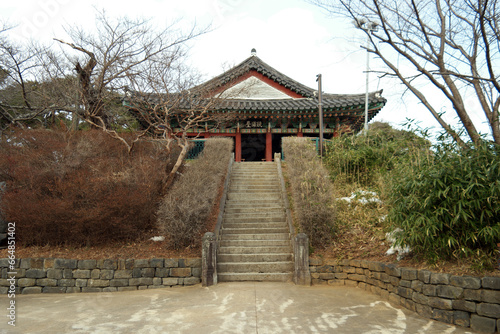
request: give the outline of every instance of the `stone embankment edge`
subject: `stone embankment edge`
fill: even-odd
[[[427,270],[399,267],[393,264],[361,260],[328,261],[311,258],[309,265],[313,284],[327,284],[333,286],[351,286],[360,288],[380,296],[395,305],[400,306],[415,312],[424,317],[435,320],[464,327],[469,327],[473,330],[484,333],[491,333],[500,332],[500,277],[487,277],[457,276],[445,273],[437,273]]]
[[[48,293],[108,292],[136,290],[194,285],[201,282],[201,258],[181,259],[166,259],[162,258],[144,259],[123,259],[83,260],[52,258],[31,258],[15,259],[14,269],[10,268],[8,258],[2,258],[0,262],[1,277],[0,282],[0,294],[7,294],[11,286],[12,278],[15,278],[16,293],[21,294]]]

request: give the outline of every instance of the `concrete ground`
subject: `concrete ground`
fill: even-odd
[[[126,292],[63,294],[16,295],[16,328],[8,326],[6,317],[9,298],[0,295],[0,333],[204,333],[288,333],[426,333],[469,333],[464,329],[423,318],[412,312],[391,306],[388,302],[357,288],[320,286],[304,287],[287,283],[244,282],[240,283],[221,283],[207,289],[199,285],[189,287],[154,289]]]

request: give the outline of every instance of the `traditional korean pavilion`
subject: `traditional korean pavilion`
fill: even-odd
[[[232,112],[234,116],[229,123],[215,129],[192,129],[190,135],[207,138],[214,136],[235,137],[235,161],[272,161],[275,152],[281,152],[281,138],[286,136],[311,137],[319,137],[319,119],[317,91],[294,80],[262,61],[253,48],[251,56],[238,65],[218,76],[192,89],[194,91],[208,91],[215,95],[223,91],[228,97],[219,107],[223,113]],[[322,93],[322,104],[324,128],[324,137],[327,138],[360,131],[364,125],[365,103],[365,94],[334,94]],[[368,115],[370,120],[379,112],[386,102],[381,90],[369,93],[369,102]]]

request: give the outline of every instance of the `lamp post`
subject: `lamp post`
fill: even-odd
[[[377,31],[378,23],[368,21],[364,19],[355,19],[354,23],[356,27],[363,30],[367,33],[366,52],[366,81],[365,104],[365,113],[364,132],[365,137],[368,130],[368,120],[369,88],[369,51],[368,51],[370,44],[370,34]]]

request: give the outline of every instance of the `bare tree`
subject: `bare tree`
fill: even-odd
[[[464,100],[474,95],[485,116],[490,128],[490,133],[495,143],[500,144],[499,110],[500,100],[499,64],[500,60],[499,23],[500,13],[496,0],[327,0],[308,0],[324,8],[333,15],[338,13],[352,18],[359,26],[369,21],[378,23],[379,28],[375,33],[365,29],[372,43],[368,51],[376,55],[387,67],[386,75],[394,76],[406,86],[432,114],[439,123],[454,139],[461,147],[468,147],[457,132],[444,120],[443,116],[422,90],[423,85],[430,84],[439,90],[443,97],[450,101],[459,120],[472,142],[477,143],[482,139],[471,117],[471,112]]]

